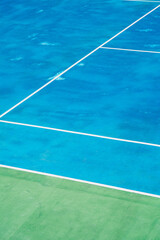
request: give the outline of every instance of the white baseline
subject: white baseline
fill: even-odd
[[[75,66],[91,55],[106,44],[108,43],[124,32],[131,27],[144,18],[160,7],[160,5],[159,5],[155,7],[155,8],[148,12],[144,15],[125,28],[121,31],[105,42],[96,48],[92,51],[76,62],[65,70],[59,74],[57,75],[52,79],[41,87],[39,88],[31,94],[25,98],[9,109],[2,114],[0,115],[0,119],[1,118],[8,113],[20,105],[27,100],[40,91],[50,84],[55,80],[67,72]]]
[[[144,192],[137,191],[123,188],[118,187],[104,184],[97,183],[83,180],[72,178],[67,177],[58,175],[51,174],[37,171],[30,170],[16,167],[9,166],[0,164],[0,167],[14,170],[30,173],[41,175],[52,177],[68,180],[77,182],[89,184],[101,187],[110,188],[108,189],[113,189],[121,191],[123,191],[136,194],[147,196],[149,197],[160,198],[160,196],[158,195],[148,193]]]

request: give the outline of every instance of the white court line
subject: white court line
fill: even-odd
[[[8,166],[9,165],[4,165],[0,164],[0,167],[9,169],[16,170],[24,172],[36,174],[41,175],[52,177],[68,180],[77,182],[89,184],[93,185],[107,188],[117,190],[126,192],[133,193],[146,196],[157,198],[160,198],[160,196],[158,195],[148,193],[139,191],[132,190],[119,187],[117,187],[109,185],[97,183],[83,180],[67,177],[62,176],[58,175],[51,174],[37,171],[30,170],[16,167]]]
[[[159,3],[160,1],[156,1],[146,0],[123,0],[129,2],[129,1],[132,2],[148,2],[155,3]]]
[[[50,84],[55,80],[67,72],[75,66],[91,55],[106,44],[108,43],[124,32],[131,27],[144,18],[160,7],[160,5],[157,6],[153,9],[141,17],[125,28],[121,31],[105,42],[99,46],[79,60],[65,70],[59,74],[55,76],[55,77],[38,89],[31,94],[15,105],[6,111],[2,114],[0,115],[0,119],[1,118],[8,113],[14,109],[27,100],[40,91]]]
[[[128,49],[119,48],[105,47],[101,47],[101,49],[113,50],[126,51],[136,52],[145,53],[160,54],[160,52],[156,51],[152,51],[142,50]]]
[[[87,133],[74,131],[62,129],[55,128],[42,126],[29,124],[17,122],[8,121],[4,120],[0,120],[1,123],[4,123],[16,125],[30,127],[35,128],[44,129],[48,130],[61,132],[74,134],[86,136],[98,138],[104,139],[117,141],[131,143],[145,145],[149,146],[160,147],[160,144],[157,144],[145,142],[131,140],[125,139],[117,138],[106,136],[94,134]]]

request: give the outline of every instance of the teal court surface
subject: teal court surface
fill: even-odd
[[[0,3],[1,18],[0,23],[1,42],[0,47],[1,56],[0,63],[0,193],[0,235],[2,240],[37,240],[41,239],[52,240],[94,240],[160,240],[160,93],[160,29],[160,1],[116,1],[112,0],[100,1],[50,1],[42,0],[29,2],[25,0],[12,2],[8,0],[4,3]]]

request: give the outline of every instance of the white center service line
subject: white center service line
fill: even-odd
[[[106,47],[101,47],[101,49],[113,50],[126,51],[136,52],[145,53],[160,54],[160,52],[158,51],[153,51],[143,50],[129,49],[118,48]]]
[[[160,147],[160,144],[157,144],[145,142],[131,140],[125,139],[117,138],[106,136],[94,134],[87,133],[74,131],[62,129],[55,128],[42,126],[29,124],[17,122],[2,120],[0,120],[1,123],[4,123],[16,125],[30,127],[35,128],[44,129],[48,130],[61,132],[74,134],[86,136],[98,138],[104,139],[117,141],[131,143],[144,145],[156,147]]]
[[[132,193],[146,196],[150,197],[159,198],[160,198],[160,196],[158,195],[148,193],[144,192],[137,191],[124,188],[114,186],[103,184],[98,183],[94,182],[87,181],[73,178],[57,175],[47,173],[43,172],[35,171],[21,168],[9,166],[8,165],[4,165],[0,164],[0,167],[3,168],[15,170],[24,172],[28,173],[39,174],[37,175],[42,175],[50,177],[54,177],[56,178],[68,180],[81,183],[89,184],[101,187],[103,187],[116,190]]]
[[[76,62],[65,70],[59,74],[57,75],[52,79],[41,87],[39,88],[31,94],[25,98],[9,109],[2,114],[0,115],[0,119],[1,118],[8,113],[20,105],[27,100],[40,91],[50,84],[55,80],[67,72],[75,66],[91,55],[106,44],[108,43],[124,32],[131,27],[144,18],[153,12],[160,7],[160,5],[159,5],[155,7],[155,8],[148,12],[144,15],[128,26],[121,31],[105,42],[96,48],[92,51]]]

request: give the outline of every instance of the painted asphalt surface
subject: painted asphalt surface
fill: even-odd
[[[6,120],[83,132],[152,143],[160,144],[159,133],[159,67],[160,55],[134,52],[125,52],[114,50],[99,49],[99,50],[24,103],[3,117],[2,120]],[[159,240],[159,199],[65,180],[5,169],[0,167],[0,200],[1,204],[0,213],[0,231],[2,240],[35,239],[83,239],[145,239]],[[37,89],[73,63],[158,5],[157,3],[149,3],[105,1],[103,6],[96,1],[74,4],[71,9],[66,1],[49,2],[41,1],[38,8],[34,1],[29,6],[26,0],[21,4],[17,3],[14,5],[8,0],[8,9],[2,2],[0,9],[2,15],[1,26],[1,73],[2,79],[0,89],[0,115],[5,111]],[[140,191],[148,193],[159,194],[160,174],[159,160],[160,156],[160,148],[156,147],[70,134],[35,128],[13,125],[0,122],[0,164],[38,171]],[[159,11],[158,9],[105,46],[159,51]]]

